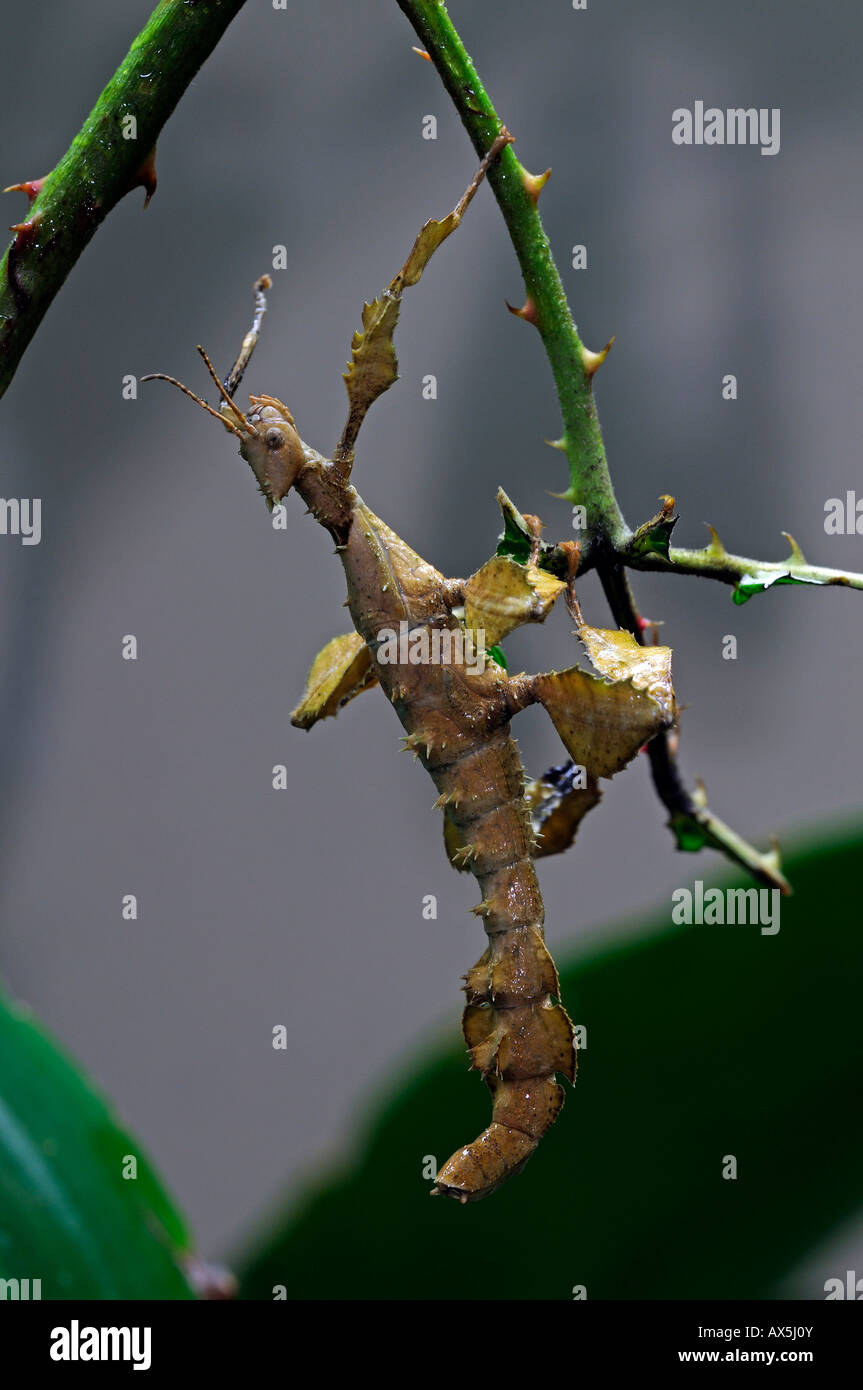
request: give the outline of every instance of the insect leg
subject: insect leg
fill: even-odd
[[[393,341],[403,289],[416,284],[433,253],[459,224],[466,209],[479,187],[489,167],[513,137],[503,128],[492,144],[470,184],[455,208],[440,221],[432,219],[424,224],[405,263],[380,297],[362,308],[362,330],[355,333],[352,342],[352,357],[344,376],[349,398],[348,416],[333,458],[347,477],[352,464],[356,439],[366,414],[372,403],[398,379],[398,366]]]
[[[253,287],[255,295],[255,309],[252,324],[244,338],[237,359],[224,381],[224,389],[229,397],[234,397],[242,379],[260,335],[263,316],[267,308],[265,293],[271,286],[271,278],[265,274],[256,281]]]

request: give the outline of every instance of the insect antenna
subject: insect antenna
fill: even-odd
[[[173,385],[213,416],[230,431],[242,438],[241,432],[238,427],[177,379],[172,376],[161,373],[147,374],[139,379],[143,382],[156,379],[163,380]]]
[[[227,418],[174,377],[160,373],[151,374],[141,377],[141,381],[159,379],[167,381],[176,387],[217,419],[228,429],[240,437],[246,432],[258,437],[259,432],[245,417],[233,400],[260,336],[262,320],[267,308],[267,303],[264,291],[270,288],[272,281],[266,273],[255,282],[255,310],[251,328],[244,338],[238,356],[223,384],[219,379],[208,355],[200,344],[197,348],[220,395],[229,408],[233,419]]]
[[[219,378],[208,355],[202,345],[198,344],[197,350],[201,356],[212,379],[224,401],[239,422],[242,429],[256,436],[260,433],[245,417],[226,390]]]

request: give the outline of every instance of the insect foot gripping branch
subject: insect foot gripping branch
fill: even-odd
[[[222,401],[218,411],[168,376],[235,436],[271,510],[293,488],[335,541],[347,581],[347,602],[356,632],[329,642],[314,663],[292,723],[307,729],[364,690],[380,684],[406,731],[405,742],[433,778],[456,847],[452,857],[477,878],[489,947],[467,976],[463,1028],[472,1061],[493,1094],[492,1123],[441,1168],[434,1191],[464,1202],[486,1196],[523,1166],[562,1107],[563,1093],[556,1075],[575,1080],[573,1027],[558,999],[558,975],[543,938],[543,904],[533,864],[537,825],[551,853],[571,842],[580,816],[600,799],[596,777],[613,775],[672,715],[665,648],[646,653],[626,634],[608,634],[579,625],[580,635],[601,677],[573,670],[546,675],[509,677],[501,665],[485,659],[485,638],[493,645],[522,623],[543,620],[559,594],[572,586],[545,569],[538,524],[524,564],[500,552],[465,583],[444,578],[366,507],[350,482],[356,438],[369,406],[398,376],[392,338],[404,289],[417,282],[429,258],[456,226],[488,167],[511,138],[502,130],[461,201],[447,217],[424,225],[406,262],[380,298],[363,307],[363,330],[355,334],[347,375],[349,416],[331,461],[302,442],[289,409],[273,396],[251,396],[251,413],[242,413],[233,398],[259,335],[267,277],[258,282],[256,315],[232,370],[222,384],[201,350]],[[508,726],[513,715],[532,702],[545,705],[571,757],[584,766],[586,788],[561,789],[545,781],[530,803],[539,820],[530,821],[523,768]],[[547,834],[552,799],[565,833]]]

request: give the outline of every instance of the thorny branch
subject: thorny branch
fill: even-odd
[[[596,569],[616,622],[645,646],[645,622],[640,618],[624,567],[703,576],[733,585],[736,603],[775,584],[802,583],[863,588],[863,575],[810,566],[791,536],[791,556],[779,564],[729,555],[714,532],[711,545],[701,550],[669,548],[669,537],[674,524],[673,499],[666,498],[662,513],[633,532],[625,521],[614,494],[593,394],[593,376],[607,356],[611,343],[597,354],[586,349],[579,338],[536,204],[550,171],[538,176],[527,172],[510,146],[488,175],[524,276],[527,295],[523,308],[512,311],[537,327],[554,375],[564,428],[556,446],[567,454],[571,482],[562,499],[585,508],[587,523],[581,534],[581,572]],[[676,761],[677,731],[660,732],[648,745],[653,778],[659,796],[670,813],[670,825],[682,849],[716,848],[771,887],[791,891],[780,870],[778,852],[760,854],[708,809],[701,787],[695,794],[687,791]],[[478,154],[483,156],[503,125],[441,0],[397,0],[400,8],[412,25],[449,94]]]
[[[50,174],[11,186],[30,197],[28,217],[13,226],[14,238],[0,264],[0,397],[5,392],[26,349],[57,292],[98,227],[124,195],[136,186],[145,187],[148,201],[156,185],[154,149],[158,135],[190,83],[246,0],[204,0],[190,5],[181,0],[161,0],[64,155]]]
[[[13,226],[14,238],[0,265],[0,396],[4,393],[47,308],[99,224],[130,188],[144,186],[149,201],[156,183],[154,156],[156,139],[185,89],[243,5],[245,0],[161,0],[69,148],[51,174],[12,186],[28,195],[31,205],[27,218]],[[561,408],[563,432],[554,445],[567,455],[570,478],[563,500],[584,507],[587,523],[580,537],[582,573],[596,568],[617,624],[645,643],[645,624],[639,616],[625,572],[626,568],[702,576],[731,585],[737,603],[775,584],[803,583],[863,588],[863,575],[809,565],[792,537],[790,557],[782,562],[764,562],[728,554],[714,532],[711,545],[699,550],[670,548],[672,498],[657,517],[634,531],[626,524],[614,493],[593,393],[593,378],[612,345],[593,353],[581,343],[537,208],[539,196],[550,172],[531,175],[508,146],[487,172],[525,279],[525,305],[511,311],[536,326],[548,356]],[[480,157],[484,159],[504,129],[441,0],[397,0],[444,83]],[[702,794],[687,791],[676,762],[677,731],[659,734],[648,747],[654,780],[681,848],[693,849],[709,844],[743,865],[762,881],[788,891],[775,854],[760,855],[707,809]]]
[[[570,487],[565,496],[571,503],[587,506],[590,523],[590,539],[582,538],[583,561],[588,561],[592,548],[611,543],[623,544],[630,535],[615,498],[590,382],[606,352],[591,353],[581,343],[536,205],[547,175],[534,176],[524,169],[510,146],[487,176],[509,231],[528,292],[524,306],[515,312],[537,327],[547,353],[557,389],[565,429],[558,445],[568,456],[570,467]],[[454,103],[480,159],[503,127],[445,10],[438,0],[398,0],[399,6],[415,28]]]
[[[863,575],[809,564],[794,539],[784,532],[791,545],[791,555],[783,562],[766,562],[729,554],[713,531],[713,544],[701,549],[684,549],[669,547],[667,556],[657,553],[638,554],[627,548],[620,551],[620,558],[630,568],[711,578],[735,587],[734,600],[739,603],[745,602],[752,594],[775,583],[789,583],[842,586],[863,590]]]

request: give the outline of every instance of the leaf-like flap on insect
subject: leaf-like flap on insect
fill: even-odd
[[[344,374],[350,404],[348,418],[336,453],[342,457],[350,454],[364,418],[372,403],[398,379],[398,365],[393,338],[399,315],[403,288],[416,284],[434,251],[459,223],[460,217],[453,211],[441,221],[430,220],[423,227],[417,237],[407,261],[382,295],[371,303],[365,303],[362,312],[362,330],[354,333],[352,341],[352,357]]]
[[[397,379],[397,362],[392,340],[399,312],[402,290],[418,282],[427,263],[438,247],[459,225],[466,209],[481,183],[489,166],[513,138],[502,128],[488,151],[472,181],[454,209],[441,220],[431,219],[423,225],[403,266],[380,297],[362,309],[363,330],[354,334],[352,342],[352,359],[344,375],[350,402],[349,414],[335,456],[346,464],[351,460],[355,441],[365,415],[372,402]]]
[[[563,1008],[550,1002],[532,1001],[513,1009],[500,1011],[491,1006],[467,1004],[463,1018],[463,1029],[474,1069],[509,1080],[527,1079],[555,1072],[574,1080],[575,1060],[571,1022]]]
[[[363,691],[377,684],[368,647],[360,635],[353,632],[333,638],[316,657],[308,674],[303,698],[291,715],[291,722],[295,727],[309,729],[322,718],[336,715],[341,707]]]
[[[610,777],[625,766],[645,742],[667,724],[660,708],[650,697],[626,684],[612,684],[574,667],[565,671],[538,677],[534,685],[538,698],[547,710],[568,752],[576,764],[585,767],[589,777]]]
[[[588,780],[612,776],[629,762],[643,744],[674,721],[674,701],[670,668],[671,650],[666,647],[641,647],[629,633],[594,629],[581,624],[578,633],[601,676],[594,676],[576,667],[535,677],[532,685],[537,698],[544,705],[575,764],[585,768]]]
[[[534,858],[540,858],[564,852],[573,844],[581,820],[601,800],[601,791],[595,778],[589,778],[584,768],[579,768],[571,761],[548,770],[541,778],[531,781],[526,785],[524,794],[536,841]]]
[[[400,288],[412,286],[418,282],[427,263],[438,247],[460,223],[461,216],[454,210],[441,220],[431,219],[424,224],[419,233],[405,264],[393,283],[393,289],[397,284]]]
[[[533,859],[537,859],[565,852],[574,843],[581,819],[600,802],[602,793],[595,777],[589,776],[585,768],[570,761],[550,769],[540,778],[527,782],[524,789],[524,797],[534,837]],[[444,813],[444,848],[450,863],[458,872],[470,872],[471,861],[465,854],[466,845],[462,834],[448,815]]]
[[[594,628],[582,623],[578,628],[578,634],[595,669],[612,682],[630,681],[634,689],[647,693],[666,711],[669,723],[674,714],[674,697],[671,674],[672,648],[665,646],[641,646],[627,630],[607,630]]]
[[[527,622],[543,622],[559,594],[565,589],[565,583],[535,566],[520,564],[507,556],[494,556],[466,581],[464,592],[465,624],[470,630],[484,630],[486,649],[497,644],[516,628]]]
[[[517,1004],[526,994],[533,998],[559,994],[560,988],[556,969],[543,937],[541,925],[535,924],[519,932],[495,934],[481,958],[465,977],[465,990],[469,1004],[489,1002],[503,1009]]]

